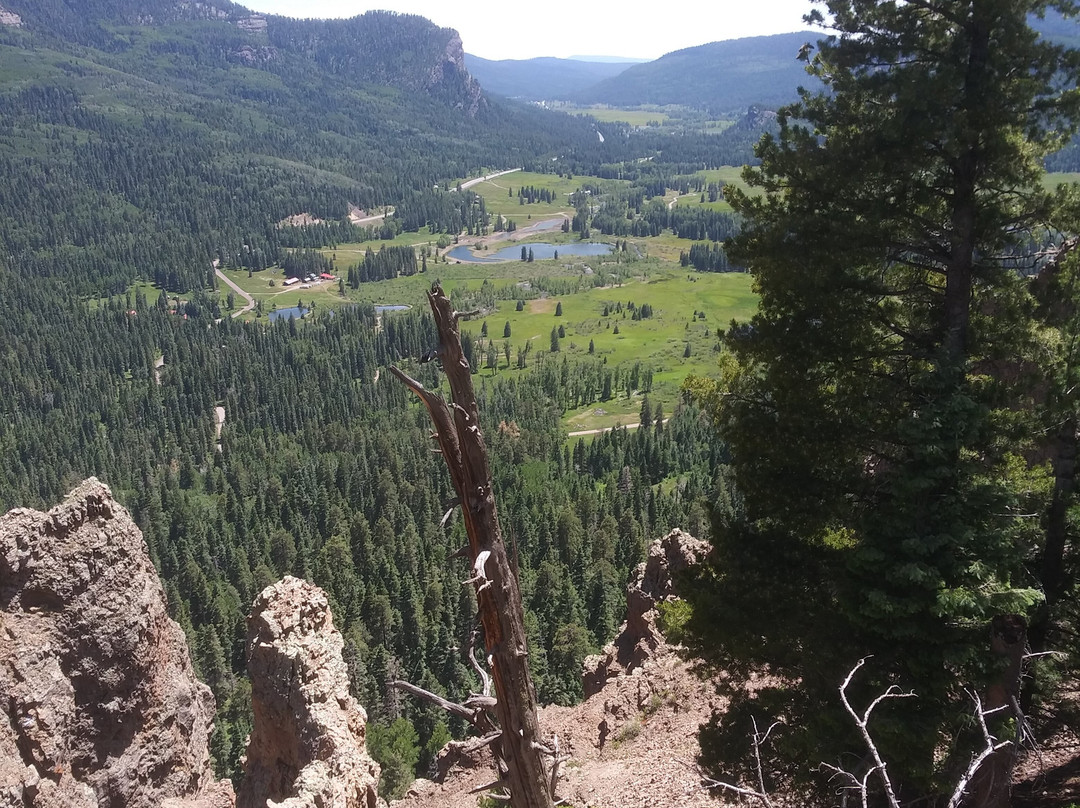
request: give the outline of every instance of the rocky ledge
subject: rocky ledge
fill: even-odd
[[[0,518],[0,709],[0,806],[77,808],[103,805],[135,808],[232,806],[232,785],[214,780],[207,751],[215,704],[209,688],[195,679],[183,630],[167,615],[165,596],[140,532],[105,484],[91,478],[75,489],[64,502],[47,513],[19,508]]]
[[[254,722],[244,763],[245,775],[238,796],[238,808],[255,808],[270,804],[284,808],[330,807],[339,808],[376,808],[381,802],[376,795],[380,769],[365,751],[366,713],[350,694],[348,674],[342,657],[343,639],[333,624],[326,593],[314,585],[291,576],[266,588],[256,599],[248,623],[248,671],[251,678]]]
[[[614,642],[606,646],[600,654],[586,657],[583,667],[583,686],[586,699],[601,691],[608,679],[632,672],[657,653],[666,643],[657,625],[659,603],[677,598],[675,578],[685,569],[703,561],[711,550],[711,544],[676,528],[650,545],[646,561],[638,565],[633,579],[627,587],[627,616]]]

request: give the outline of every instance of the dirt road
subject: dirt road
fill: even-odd
[[[520,168],[514,168],[487,175],[464,182],[459,186],[463,189],[466,189],[485,181],[523,170]]]
[[[623,427],[623,424],[609,427],[578,431],[568,433],[568,437],[576,437],[600,434],[608,432],[618,428]],[[625,429],[636,429],[640,427],[640,423],[625,425]],[[665,418],[662,423],[666,424],[669,419]]]
[[[254,298],[242,289],[225,275],[217,266],[215,261],[214,271],[217,277],[221,280],[246,301],[245,307],[232,313],[232,318],[237,318],[250,311],[255,307],[255,302]]]

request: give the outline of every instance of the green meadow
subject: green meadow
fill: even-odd
[[[757,306],[749,275],[688,272],[674,268],[652,270],[649,275],[612,287],[599,288],[568,295],[525,300],[523,311],[517,312],[515,300],[499,300],[497,310],[465,327],[478,337],[486,320],[488,338],[499,351],[499,368],[481,370],[481,374],[516,373],[515,360],[518,350],[531,342],[530,363],[538,352],[550,352],[552,330],[562,326],[566,335],[559,340],[559,354],[575,359],[600,361],[611,367],[629,367],[639,361],[653,370],[652,400],[663,403],[668,413],[678,400],[680,384],[688,374],[708,374],[716,371],[716,329],[726,327],[732,319],[749,318]],[[635,423],[641,399],[621,397],[565,415],[568,432]],[[652,317],[634,320],[630,302],[639,308],[647,302],[653,309]],[[501,348],[508,339],[512,351],[509,369]],[[503,336],[508,323],[511,337]],[[561,303],[562,315],[556,315]]]
[[[462,326],[482,343],[479,357],[484,355],[489,339],[498,351],[498,369],[482,368],[479,376],[528,372],[516,369],[516,353],[530,343],[529,368],[538,354],[550,352],[552,330],[562,326],[566,337],[559,339],[559,354],[572,359],[601,362],[612,368],[641,362],[653,371],[652,401],[661,402],[669,413],[678,401],[680,384],[688,374],[710,374],[716,369],[716,331],[726,327],[733,318],[750,318],[756,306],[750,275],[688,272],[666,262],[646,260],[633,264],[635,277],[617,286],[589,289],[572,294],[525,299],[523,311],[516,311],[515,291],[529,289],[528,282],[547,277],[581,277],[581,264],[547,261],[488,264],[430,264],[427,272],[415,276],[365,284],[341,297],[336,281],[317,284],[308,289],[281,288],[281,271],[272,268],[248,277],[246,271],[225,271],[227,276],[263,303],[264,316],[276,308],[315,304],[315,311],[358,301],[426,307],[426,291],[437,278],[446,289],[477,289],[487,280],[508,299],[497,300],[496,309]],[[568,432],[635,423],[641,400],[636,396],[629,399],[622,397],[565,414]],[[635,320],[629,304],[652,306],[650,318]],[[509,369],[502,348],[507,340],[512,350]],[[488,338],[480,337],[486,321]],[[511,336],[503,337],[508,323]]]
[[[567,177],[554,174],[542,174],[522,171],[504,175],[474,185],[469,189],[483,196],[488,213],[501,215],[514,221],[519,228],[527,226],[535,220],[563,214],[573,215],[574,210],[569,201],[570,195],[586,184],[599,186],[603,189],[629,186],[629,182],[582,176]],[[554,192],[555,200],[550,203],[539,202],[521,204],[517,196],[518,191],[523,185]]]
[[[643,109],[628,110],[603,107],[587,107],[583,108],[571,107],[565,107],[560,110],[569,114],[590,117],[600,122],[624,122],[632,126],[662,125],[670,116],[665,112]]]
[[[628,271],[610,258],[515,261],[488,264],[448,262],[428,256],[426,273],[341,289],[337,280],[284,287],[285,274],[277,267],[255,272],[226,269],[224,274],[261,304],[261,319],[278,309],[314,305],[316,312],[356,302],[425,308],[427,288],[437,279],[448,290],[477,290],[487,282],[496,288],[496,308],[462,327],[481,342],[478,364],[482,364],[490,340],[498,352],[498,368],[480,368],[480,379],[497,374],[530,372],[539,354],[550,354],[552,330],[562,326],[565,336],[559,339],[559,355],[575,360],[602,362],[608,367],[628,369],[639,362],[653,373],[651,399],[670,413],[680,399],[680,385],[687,375],[715,373],[717,333],[735,319],[749,319],[757,306],[750,275],[689,272],[678,266],[679,254],[694,243],[667,233],[655,238],[631,239],[629,278],[616,286],[585,289],[572,294],[536,296],[536,281],[549,278],[584,280],[585,261],[596,271]],[[567,197],[585,184],[613,190],[626,182],[517,172],[474,185],[491,213],[516,220],[519,229],[572,212]],[[567,432],[636,424],[641,395],[623,396],[564,414]],[[369,247],[376,250],[385,245],[434,245],[439,236],[424,231],[402,234],[393,240],[341,245],[320,251],[334,262],[334,273],[343,278]],[[555,202],[520,205],[516,193],[522,185],[553,191]],[[538,233],[522,240],[562,243],[578,239],[557,229]],[[739,168],[704,171],[707,181],[738,182]],[[678,197],[677,205],[701,205],[698,193]],[[653,316],[636,320],[631,307],[651,306]],[[517,354],[529,344],[527,368],[517,369]],[[224,305],[230,288],[219,282],[223,314],[230,316]],[[509,241],[490,242],[477,252],[495,251]],[[508,368],[503,348],[508,341],[511,350]],[[232,312],[245,304],[237,294]],[[243,316],[245,320],[260,319],[254,311]],[[523,311],[517,311],[517,299],[523,299]],[[487,339],[480,337],[486,321]]]
[[[1052,189],[1056,187],[1060,184],[1073,184],[1080,183],[1080,173],[1072,173],[1059,172],[1055,173],[1047,173],[1044,177],[1043,182],[1045,187]]]

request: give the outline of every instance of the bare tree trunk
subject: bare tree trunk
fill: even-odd
[[[448,298],[436,282],[428,294],[440,341],[437,352],[451,389],[452,405],[395,367],[390,370],[423,401],[435,426],[435,435],[460,501],[473,563],[470,582],[474,585],[497,697],[495,712],[503,732],[497,744],[505,765],[499,784],[506,788],[514,808],[552,808],[553,803],[542,755],[545,746],[541,741],[537,719],[535,691],[530,678],[521,597],[517,579],[511,569],[498,522],[486,448],[480,428],[477,405],[471,381],[471,371],[461,349],[458,317]]]
[[[1023,659],[1027,643],[1027,622],[1021,615],[1000,615],[993,618],[991,630],[991,652],[1001,659],[1004,666],[999,679],[988,688],[984,710],[1001,727],[1007,718],[1016,721],[1016,736],[1022,735],[1024,718],[1019,703]],[[1011,791],[1013,772],[1018,750],[1018,743],[1003,744],[988,756],[972,777],[963,805],[972,808],[1008,808],[1011,804]]]

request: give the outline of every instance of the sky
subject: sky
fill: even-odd
[[[524,59],[542,56],[620,56],[652,60],[669,52],[714,41],[804,30],[802,16],[813,8],[810,0],[670,0],[648,3],[642,0],[527,3],[500,0],[348,0],[234,0],[239,4],[258,12],[295,17],[341,18],[355,16],[376,8],[424,16],[440,26],[456,29],[461,35],[466,52],[487,59]]]

